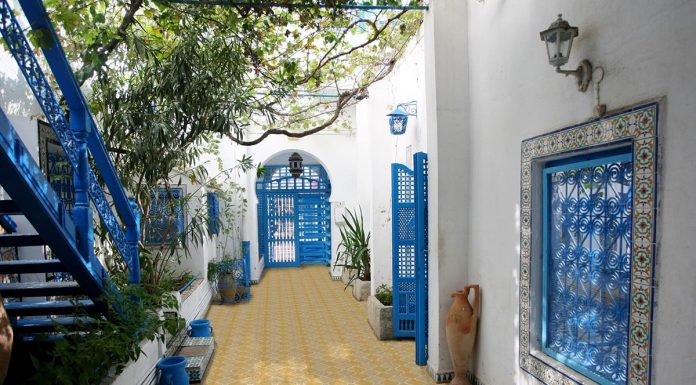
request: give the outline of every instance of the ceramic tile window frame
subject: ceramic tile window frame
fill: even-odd
[[[651,381],[652,328],[654,289],[654,273],[656,237],[656,217],[658,186],[658,146],[659,102],[651,102],[624,109],[604,117],[524,140],[521,147],[520,276],[519,301],[520,322],[519,331],[519,360],[521,368],[545,384],[594,384],[596,383],[542,352],[538,342],[541,308],[541,218],[541,173],[546,162],[623,146],[631,146],[633,161],[633,197],[630,314],[627,365],[627,385],[649,385]]]

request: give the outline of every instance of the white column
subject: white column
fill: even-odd
[[[431,2],[430,9],[425,16],[425,49],[427,138],[429,158],[429,304],[429,351],[428,366],[430,371],[436,373],[450,372],[452,368],[445,336],[444,325],[451,301],[449,293],[465,285],[468,236],[468,198],[469,126],[467,2],[459,0],[439,0]]]

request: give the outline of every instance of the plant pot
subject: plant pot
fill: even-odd
[[[238,283],[234,276],[230,274],[228,275],[223,275],[218,278],[218,291],[221,297],[221,301],[224,303],[232,303],[236,302],[236,296],[238,287]]]
[[[341,276],[341,281],[342,281],[344,285],[348,285],[350,281],[350,277],[354,274],[355,270],[353,269],[343,268],[343,272]]]
[[[181,356],[171,356],[161,359],[157,365],[157,368],[161,370],[161,375],[159,383],[161,385],[189,385],[189,376],[185,369],[187,362],[186,358]]]
[[[374,296],[369,296],[367,307],[368,322],[378,340],[387,340],[393,338],[393,306],[388,306],[384,305]]]
[[[371,281],[364,281],[359,279],[355,279],[352,284],[353,286],[352,293],[355,299],[359,301],[366,301],[370,295],[371,287]]]
[[[190,322],[190,329],[188,334],[192,337],[212,337],[212,328],[209,320],[205,319],[200,320],[194,320]]]

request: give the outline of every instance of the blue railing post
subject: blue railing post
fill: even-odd
[[[134,198],[129,198],[129,203],[135,219],[135,226],[127,226],[126,235],[130,253],[128,262],[129,272],[129,279],[131,284],[138,284],[141,280],[141,276],[139,260],[139,249],[140,229],[141,213]]]
[[[77,229],[77,233],[78,249],[83,258],[89,265],[93,273],[96,260],[94,253],[94,241],[93,218],[92,210],[90,205],[88,192],[89,186],[89,179],[88,175],[90,168],[88,158],[88,150],[86,141],[91,127],[86,121],[86,115],[84,110],[71,111],[70,127],[75,137],[77,152],[77,169],[73,170],[74,174],[75,204],[72,212],[73,220]]]

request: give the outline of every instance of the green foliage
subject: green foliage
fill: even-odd
[[[364,227],[362,209],[360,208],[359,217],[357,211],[353,211],[347,210],[347,215],[343,214],[344,226],[340,228],[341,237],[341,241],[338,246],[337,258],[334,264],[334,269],[340,266],[351,271],[350,278],[346,288],[357,278],[368,282],[371,278],[371,251],[369,245],[371,235],[369,231],[366,233]]]
[[[385,284],[383,284],[377,287],[375,296],[383,305],[388,306],[392,306],[393,300],[393,291],[391,287]]]
[[[80,82],[90,79],[94,94],[92,106],[104,120],[113,119],[113,123],[105,122],[105,129],[111,133],[121,130],[132,135],[131,141],[137,142],[141,136],[152,139],[157,136],[174,139],[169,148],[182,155],[203,131],[227,136],[241,143],[250,143],[248,127],[255,126],[271,130],[286,130],[277,134],[345,126],[342,111],[365,95],[369,85],[387,75],[422,22],[422,13],[389,10],[369,11],[330,8],[322,9],[316,2],[302,0],[303,7],[238,6],[222,7],[140,0],[113,2],[102,0],[47,0],[46,4],[71,61],[81,66],[77,73]],[[336,99],[297,97],[304,92],[340,94]],[[178,157],[160,157],[163,164]],[[116,136],[104,135],[106,139],[120,141]],[[337,6],[349,0],[333,0]],[[401,4],[395,0],[387,0],[386,4]],[[120,146],[121,151],[130,151],[130,147]],[[413,5],[423,4],[414,0]]]
[[[106,300],[109,308],[110,318],[97,318],[94,323],[81,322],[80,327],[85,333],[72,333],[59,326],[58,331],[67,337],[56,341],[53,350],[39,352],[31,358],[36,370],[34,375],[28,382],[32,384],[43,384],[86,385],[97,384],[113,370],[112,374],[120,373],[128,362],[136,359],[143,353],[140,344],[144,340],[151,341],[157,339],[163,340],[165,331],[174,334],[184,326],[180,319],[169,319],[158,316],[158,308],[177,308],[177,302],[173,295],[156,288],[147,289],[134,285],[119,286],[120,293],[109,295]],[[85,313],[78,310],[76,317],[86,317]]]

